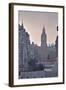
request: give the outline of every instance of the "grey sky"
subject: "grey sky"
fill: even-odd
[[[21,25],[23,19],[24,26],[26,30],[30,35],[30,39],[32,43],[33,40],[34,43],[40,45],[41,43],[41,35],[43,27],[44,26],[45,27],[45,31],[47,35],[47,44],[55,43],[56,38],[57,34],[56,28],[58,25],[58,13],[52,12],[39,12],[25,11],[19,11],[18,20]]]

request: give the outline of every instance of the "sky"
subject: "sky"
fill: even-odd
[[[30,37],[30,41],[33,42],[39,46],[41,45],[41,35],[43,28],[44,27],[45,27],[45,31],[47,36],[47,45],[52,44],[52,43],[55,44],[56,36],[57,36],[57,32],[56,28],[58,25],[58,13],[54,12],[39,12],[35,11],[37,12],[33,11],[19,11],[18,14],[18,23],[21,24],[23,22],[25,30],[29,33]]]

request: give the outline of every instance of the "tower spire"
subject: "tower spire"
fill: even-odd
[[[22,30],[24,27],[23,22],[23,18],[22,21]]]
[[[48,44],[46,44],[47,39],[45,31],[45,27],[43,25],[43,30],[41,36],[41,46],[44,47]]]
[[[45,33],[45,27],[43,25],[43,33]]]

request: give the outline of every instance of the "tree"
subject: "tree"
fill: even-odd
[[[44,70],[44,68],[43,64],[38,64],[38,70]]]
[[[36,59],[31,59],[28,63],[30,72],[31,71],[35,71],[44,70],[44,68],[43,64],[37,64],[37,60]]]
[[[29,68],[29,70],[34,71],[36,69],[37,61],[36,59],[30,59],[30,61],[28,62]]]

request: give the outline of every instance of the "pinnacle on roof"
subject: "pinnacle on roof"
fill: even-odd
[[[24,28],[23,21],[22,19],[22,28]]]
[[[57,27],[57,32],[58,30],[58,25]]]

